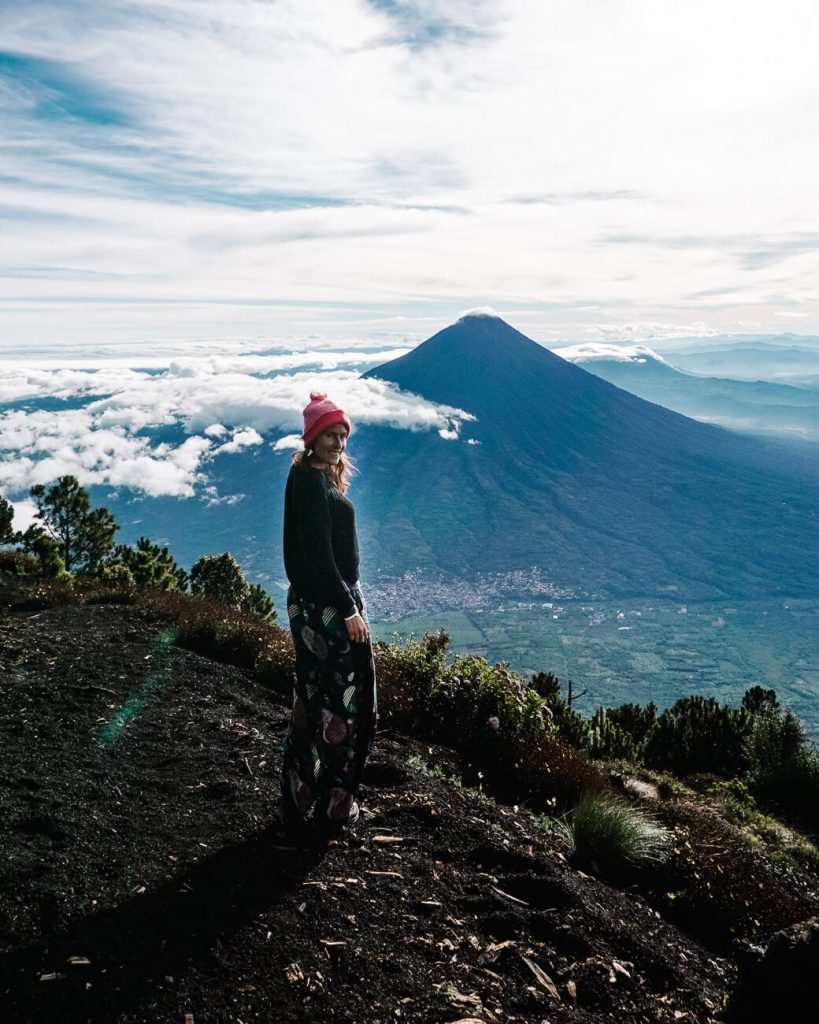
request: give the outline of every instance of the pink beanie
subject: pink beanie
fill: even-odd
[[[331,426],[338,424],[342,424],[346,427],[348,435],[352,432],[349,418],[346,413],[322,393],[318,392],[311,392],[309,404],[303,409],[304,425],[303,441],[306,447],[310,445],[314,439]]]

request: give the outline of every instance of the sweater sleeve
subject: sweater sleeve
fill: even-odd
[[[325,482],[317,470],[308,470],[296,475],[294,481],[294,508],[297,530],[297,540],[301,549],[302,561],[310,579],[312,592],[321,602],[333,606],[346,618],[356,614],[357,608],[348,588],[337,568],[332,547],[332,526]]]

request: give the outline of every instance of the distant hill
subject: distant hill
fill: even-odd
[[[676,367],[677,356],[670,356],[670,363],[650,349],[640,345],[623,347],[612,345],[585,344],[556,350],[556,354],[640,397],[686,415],[744,431],[819,440],[819,389],[802,388],[766,380],[743,380],[705,376],[681,370]],[[819,367],[819,352],[815,358]]]
[[[468,315],[401,357],[368,372],[432,400],[466,409],[478,418],[464,426],[457,441],[433,434],[371,428],[358,432],[354,445],[362,475],[356,487],[368,571],[397,572],[419,565],[461,575],[539,565],[560,584],[597,592],[644,594],[678,592],[696,596],[816,593],[819,582],[819,474],[809,477],[776,448],[688,418],[641,399],[556,356],[493,315]]]
[[[672,346],[662,343],[657,346],[678,368],[692,372],[744,380],[764,380],[786,382],[796,385],[819,386],[819,349],[816,338],[800,338],[784,336],[776,341],[739,336],[735,338],[721,338],[692,347],[679,340]]]

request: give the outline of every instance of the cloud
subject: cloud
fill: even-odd
[[[600,343],[585,343],[581,345],[551,348],[553,353],[568,361],[581,363],[596,361],[637,362],[644,363],[647,359],[662,363],[667,363],[665,359],[650,348],[639,344],[630,346]]]
[[[60,475],[73,474],[85,485],[100,484],[129,487],[153,496],[189,497],[200,491],[213,501],[218,499],[207,491],[207,465],[217,455],[230,455],[263,443],[266,434],[287,434],[273,444],[276,451],[291,446],[302,426],[302,410],[311,391],[324,390],[350,414],[354,425],[375,424],[410,430],[438,430],[442,436],[456,436],[462,422],[473,419],[469,412],[425,400],[378,379],[364,379],[354,370],[269,375],[266,357],[174,361],[162,371],[139,371],[123,367],[106,367],[96,371],[60,370],[17,371],[4,381],[3,401],[26,403],[0,413],[0,486],[15,497],[23,494],[35,483],[50,483]],[[46,399],[65,401],[66,409],[30,408],[28,402]],[[187,436],[182,440],[159,440],[158,432],[170,427]]]
[[[587,326],[586,333],[601,340],[611,342],[661,340],[679,337],[695,337],[700,338],[717,336],[720,332],[702,321],[678,323],[643,321],[645,322],[623,322],[607,324],[595,324]]]
[[[257,431],[251,428],[236,430],[233,436],[232,440],[221,445],[217,448],[213,450],[213,455],[222,454],[230,454],[238,452],[245,448],[256,446],[263,443],[263,438]]]
[[[641,321],[710,318],[707,327],[729,330],[738,319],[772,324],[777,291],[798,302],[819,330],[813,138],[815,4],[792,0],[785,14],[771,1],[647,5],[637,0],[550,5],[538,0],[244,0],[143,0],[135,4],[31,0],[7,7],[0,30],[4,175],[0,183],[0,329],[5,347],[139,343],[160,338],[185,341],[316,331],[359,339],[382,336],[384,318],[403,315],[405,339],[420,340],[432,317],[443,327],[464,307],[489,300],[505,310],[536,309],[541,336],[588,337],[581,306],[598,305],[601,320],[621,320],[627,304]],[[730,299],[724,307],[703,309],[692,296],[718,285]]]
[[[121,426],[104,427],[89,408],[61,412],[14,410],[0,414],[0,486],[13,495],[20,495],[36,484],[49,484],[61,475],[75,475],[84,485],[103,484],[132,487],[151,496],[168,495],[187,497],[193,495],[199,468],[211,446],[211,440],[198,437],[186,439],[182,445],[152,444],[148,437],[135,435]]]
[[[275,451],[295,450],[301,448],[303,444],[301,434],[294,433],[282,437],[272,444],[271,448]]]
[[[467,310],[461,313],[458,318],[460,320],[470,317],[480,317],[499,318],[499,315],[493,307],[486,305],[482,306],[476,307]]]
[[[14,511],[13,526],[15,530],[23,532],[31,526],[38,522],[36,518],[37,508],[33,501],[29,499],[25,499],[11,503]]]

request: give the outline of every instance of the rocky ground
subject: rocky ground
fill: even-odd
[[[446,763],[448,755],[396,735],[381,735],[367,769],[361,822],[336,842],[302,851],[289,847],[274,825],[279,753],[288,714],[280,698],[237,669],[173,646],[171,632],[146,608],[74,605],[38,611],[6,610],[0,620],[0,1000],[3,1022],[246,1024],[253,1022],[584,1022],[706,1022],[718,1020],[733,969],[723,950],[678,929],[634,889],[609,885],[570,866],[558,839],[539,830],[532,816],[447,781],[427,765]]]

